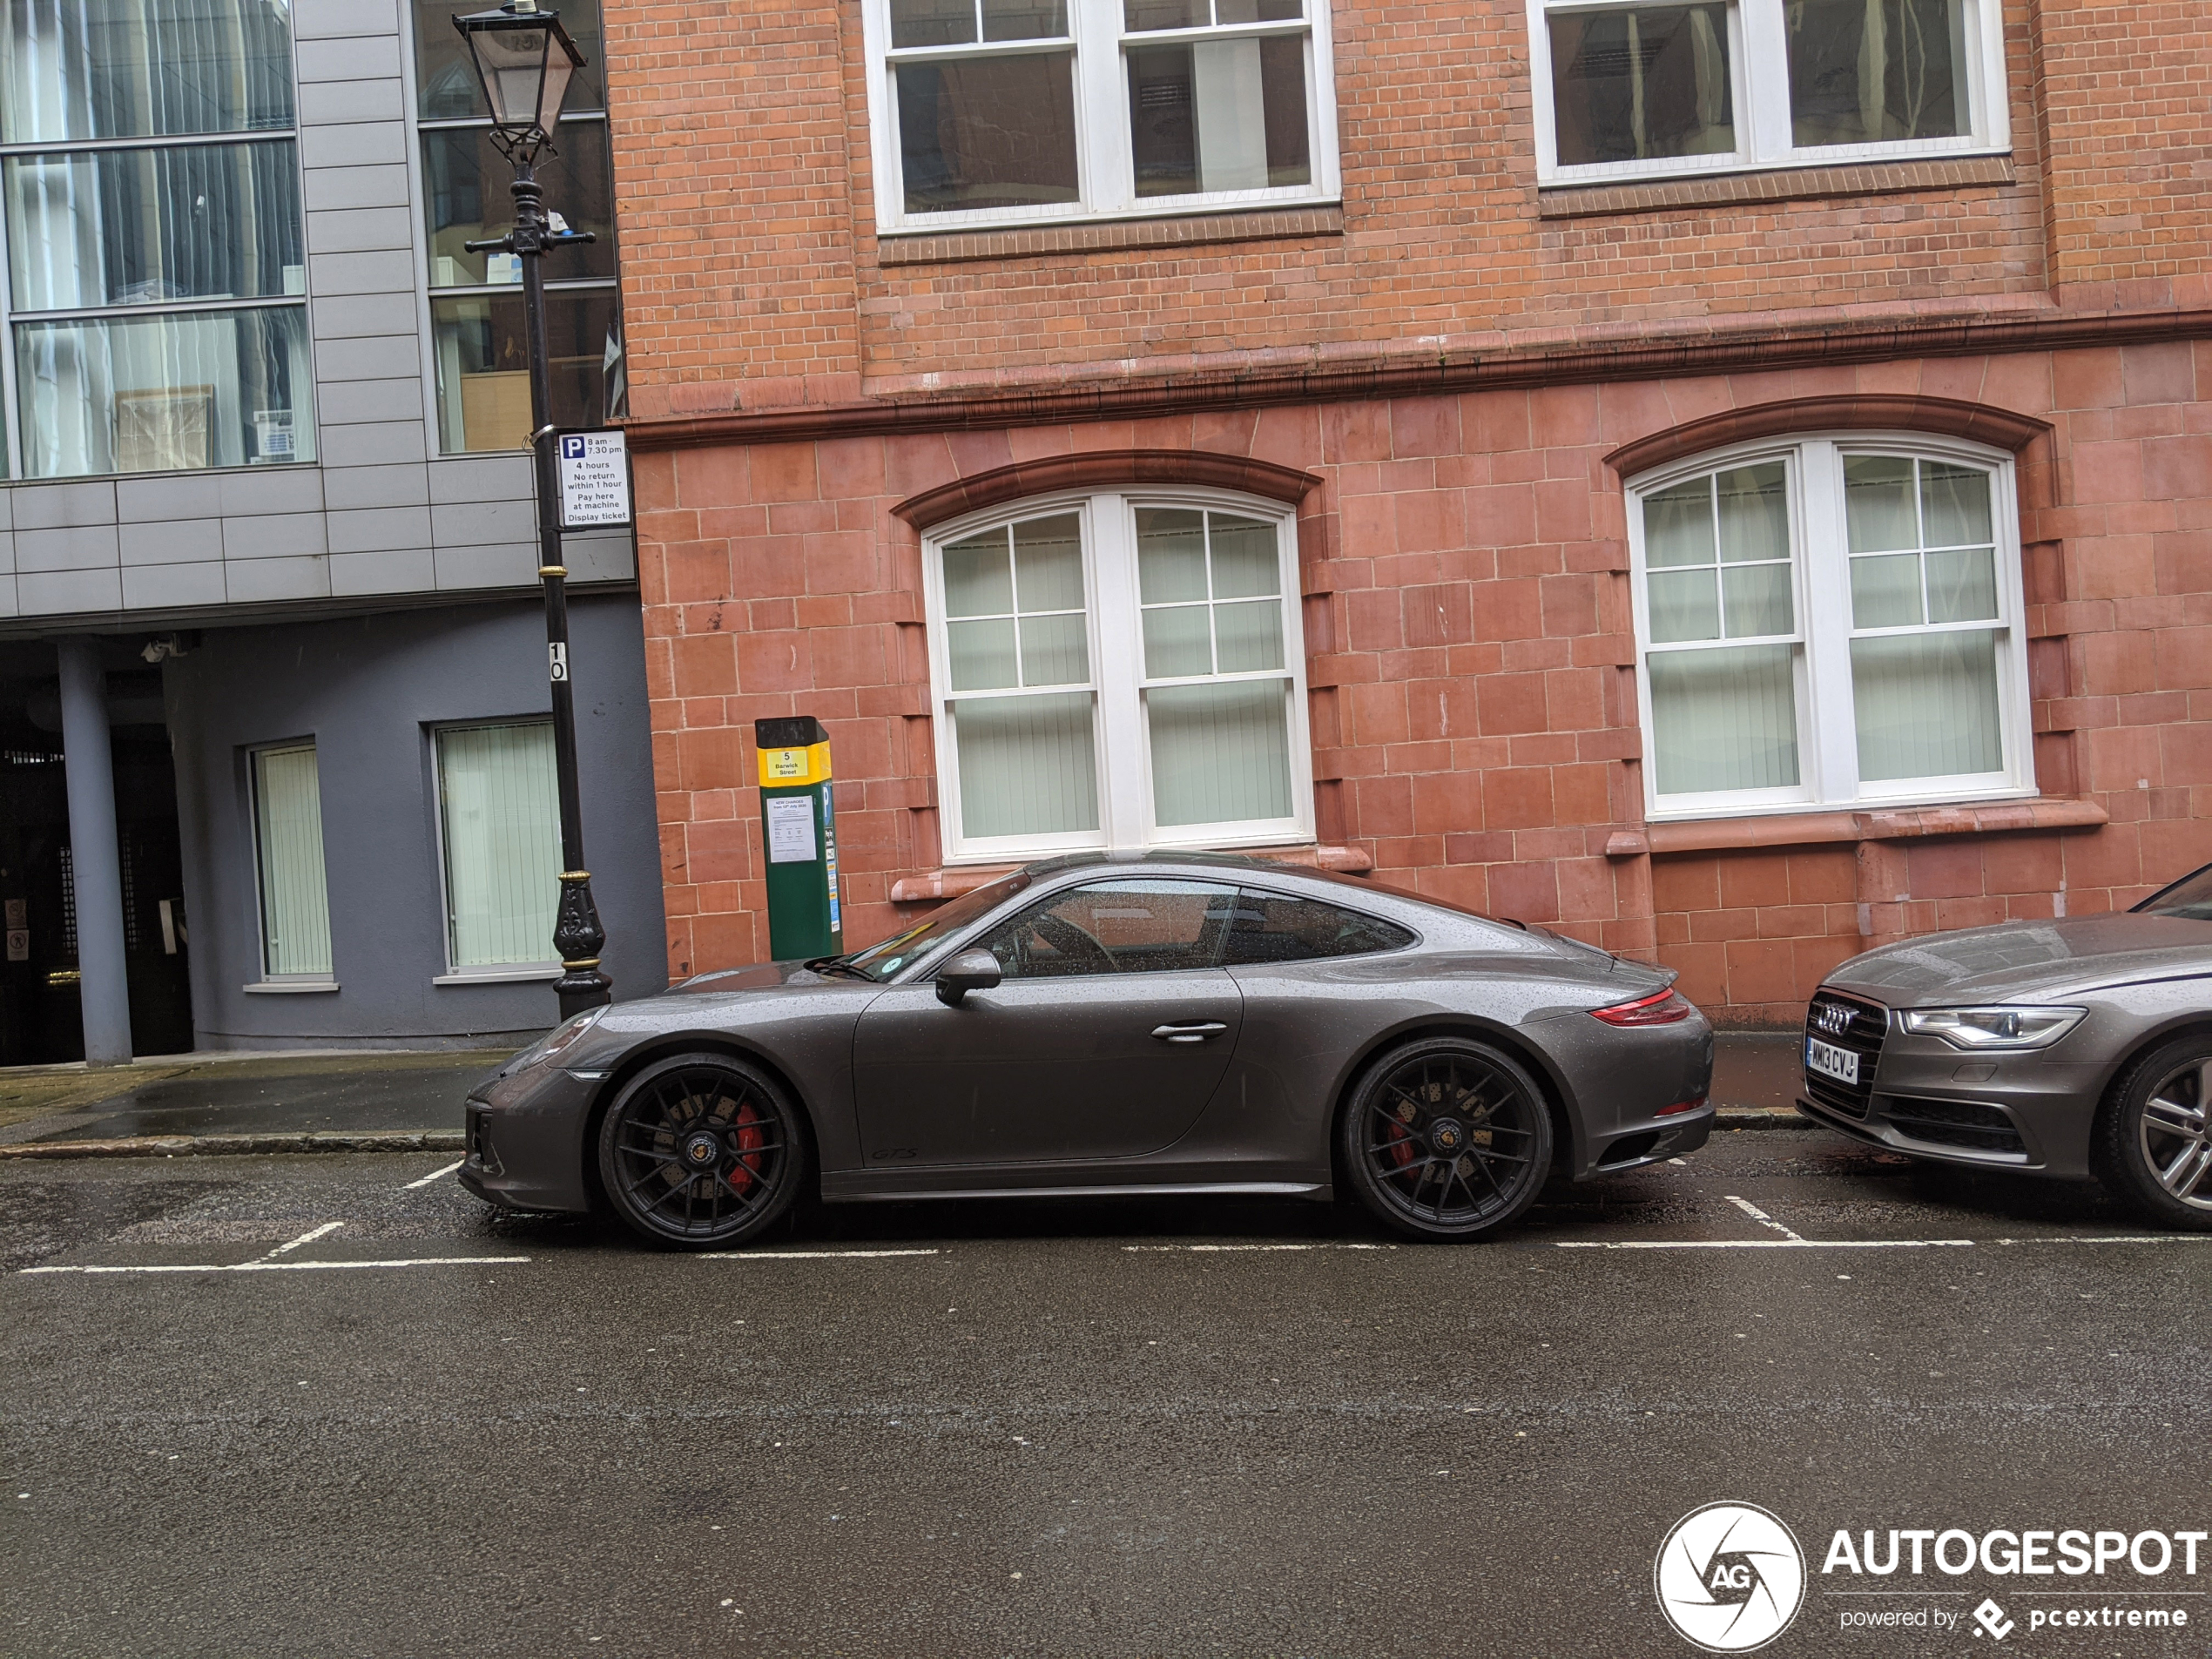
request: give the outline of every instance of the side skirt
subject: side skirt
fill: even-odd
[[[1177,1197],[1194,1196],[1292,1197],[1326,1202],[1333,1194],[1328,1184],[1273,1182],[1168,1184],[1144,1184],[882,1190],[835,1188],[826,1179],[821,1197],[824,1203],[908,1202],[942,1200]]]

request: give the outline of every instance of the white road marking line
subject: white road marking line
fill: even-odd
[[[320,1225],[271,1250],[265,1259],[273,1259],[339,1229],[345,1224],[342,1221],[334,1221]]]
[[[1737,1207],[1750,1217],[1781,1234],[1786,1238],[1803,1242],[1802,1236],[1775,1220],[1765,1212],[1743,1197],[1727,1194],[1727,1201]]]
[[[1387,1251],[1395,1249],[1396,1245],[1378,1244],[1288,1243],[1285,1244],[1211,1244],[1143,1245],[1123,1245],[1124,1251],[1136,1253],[1196,1252],[1199,1253],[1259,1251],[1264,1252],[1343,1250],[1359,1251]]]
[[[401,1190],[416,1190],[426,1186],[459,1170],[466,1159],[456,1161],[419,1179],[406,1184]]]
[[[2212,1234],[2176,1234],[2131,1236],[2047,1236],[2023,1238],[2004,1238],[1989,1241],[1998,1245],[2013,1245],[2027,1244],[2212,1244]]]
[[[524,1264],[533,1259],[525,1256],[469,1257],[340,1261],[273,1261],[267,1258],[232,1264],[111,1264],[37,1266],[18,1270],[22,1274],[76,1274],[92,1275],[268,1271],[368,1269],[401,1269],[427,1266]]]
[[[1735,1250],[1856,1249],[1971,1247],[1977,1242],[1971,1239],[1810,1240],[1795,1238],[1746,1240],[1652,1241],[1555,1241],[1555,1248],[1601,1250]]]
[[[703,1252],[691,1258],[697,1260],[801,1260],[842,1258],[872,1258],[905,1257],[935,1256],[944,1252],[934,1247],[927,1248],[835,1251],[772,1251]]]

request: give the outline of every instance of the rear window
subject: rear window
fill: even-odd
[[[1246,888],[1238,894],[1235,924],[1228,936],[1222,966],[1231,967],[1308,961],[1400,949],[1415,942],[1416,935],[1406,928],[1342,907],[1310,898],[1291,898]]]

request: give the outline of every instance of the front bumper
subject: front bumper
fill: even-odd
[[[592,1107],[604,1079],[601,1073],[571,1073],[556,1065],[543,1064],[489,1080],[472,1092],[466,1103],[466,1157],[457,1175],[463,1186],[481,1198],[505,1208],[537,1211],[583,1212],[592,1206],[585,1174],[590,1153],[583,1143]]]
[[[1963,1052],[1938,1038],[1907,1036],[1886,1008],[1881,1009],[1885,1027],[1861,1117],[1839,1103],[1840,1090],[1804,1083],[1797,1104],[1800,1113],[1820,1125],[1913,1158],[2072,1178],[2089,1177],[2089,1144],[2095,1115],[2114,1068],[2111,1062],[2075,1056],[2098,1050],[2094,1018],[2050,1049],[2014,1054]],[[1860,992],[1844,993],[1858,1003],[1879,1008]]]

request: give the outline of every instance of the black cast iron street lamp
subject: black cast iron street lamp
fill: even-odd
[[[537,9],[534,0],[510,0],[499,9],[453,18],[469,49],[493,119],[492,140],[514,165],[515,226],[506,237],[466,244],[470,251],[496,249],[518,256],[523,274],[536,475],[536,499],[547,630],[563,862],[554,941],[563,971],[555,987],[563,1018],[610,1001],[611,982],[599,965],[605,936],[594,904],[584,862],[556,467],[541,258],[547,250],[595,239],[590,233],[552,228],[534,172],[539,152],[550,146],[569,80],[584,60],[553,10]]]

